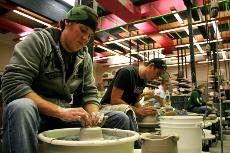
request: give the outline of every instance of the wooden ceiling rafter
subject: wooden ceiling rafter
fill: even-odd
[[[37,14],[38,13],[35,13],[26,9],[19,6],[15,7],[15,9],[32,17],[47,23],[52,25],[56,25],[56,22],[54,22],[51,20],[47,18]]]

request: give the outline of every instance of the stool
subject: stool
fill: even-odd
[[[203,143],[202,150],[203,151],[209,151],[209,147],[211,146],[212,142],[210,142],[216,138],[214,134],[213,136],[211,133],[211,130],[204,129],[203,131],[202,138]]]

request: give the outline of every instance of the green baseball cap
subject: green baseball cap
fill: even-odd
[[[89,27],[94,31],[96,31],[96,30],[98,23],[98,16],[96,12],[96,11],[89,7],[85,5],[80,5],[78,6],[74,6],[66,15],[64,19],[66,19],[74,22],[83,24]]]

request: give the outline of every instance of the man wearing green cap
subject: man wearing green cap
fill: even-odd
[[[4,103],[3,126],[4,130],[3,139],[3,153],[37,153],[37,147],[38,141],[37,136],[38,132],[51,129],[62,128],[86,126],[96,126],[100,124],[103,119],[103,114],[99,112],[100,104],[97,97],[97,90],[92,71],[92,60],[87,50],[86,44],[95,31],[97,26],[97,15],[94,10],[86,6],[78,6],[71,9],[60,23],[61,29],[54,28],[42,29],[38,29],[16,45],[10,63],[5,67],[5,71],[2,77],[2,95]],[[103,127],[129,129],[129,121],[123,112],[104,112],[108,118]]]

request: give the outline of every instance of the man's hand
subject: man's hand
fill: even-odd
[[[138,115],[145,116],[152,115],[156,113],[156,109],[152,106],[144,106],[136,108],[136,111],[135,111]]]
[[[87,124],[87,125],[89,124],[90,126],[91,122],[90,117],[89,113],[88,113],[82,108],[81,107],[77,108],[62,108],[60,107],[59,109],[60,115],[59,115],[62,120],[69,121],[80,121],[82,125],[83,124]]]
[[[104,114],[99,112],[92,112],[90,115],[92,123],[92,126],[99,126],[102,122],[104,118]]]

